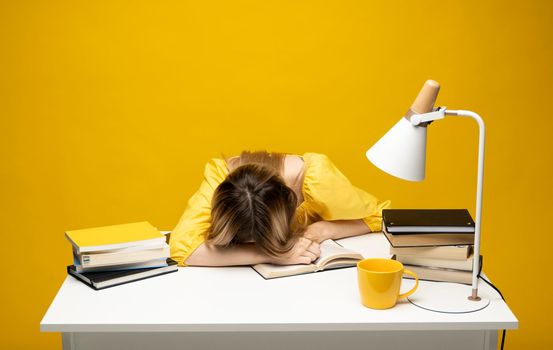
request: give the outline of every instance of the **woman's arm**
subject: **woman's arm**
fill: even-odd
[[[186,259],[185,264],[193,266],[227,266],[248,265],[252,265],[260,263],[267,263],[269,258],[265,255],[253,244],[243,244],[231,247],[224,248],[208,245],[203,243]]]
[[[287,256],[277,258],[268,256],[261,252],[257,246],[252,243],[242,244],[231,247],[219,247],[208,245],[203,243],[186,259],[185,264],[192,266],[228,266],[251,265],[262,263],[269,263],[285,265],[292,264],[308,264],[317,259],[320,255],[319,243],[301,237]]]
[[[315,241],[319,243],[327,239],[337,239],[365,234],[371,231],[364,221],[360,219],[356,220],[346,220],[324,221],[319,221],[309,225],[304,235],[308,239]]]

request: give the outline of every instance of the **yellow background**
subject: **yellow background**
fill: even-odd
[[[468,207],[474,215],[477,143],[477,126],[472,120],[452,117],[433,124],[429,131],[427,179],[420,183],[405,182],[382,173],[364,158],[364,152],[404,114],[425,80],[432,77],[443,85],[437,104],[456,109],[471,109],[483,115],[488,130],[484,195],[482,248],[486,272],[500,288],[520,322],[520,329],[507,334],[508,349],[542,348],[553,343],[549,333],[551,302],[552,189],[553,7],[550,1],[68,1],[2,1],[0,5],[0,116],[1,226],[1,348],[60,348],[60,335],[39,332],[39,323],[65,277],[65,266],[71,262],[70,247],[63,234],[64,230],[145,220],[165,230],[174,227],[188,199],[200,182],[205,161],[211,157],[258,149],[299,153],[310,151],[327,153],[352,182],[383,199],[392,199],[394,207]]]

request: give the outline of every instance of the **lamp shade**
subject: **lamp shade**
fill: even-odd
[[[388,173],[399,178],[412,181],[422,181],[425,176],[427,126],[414,126],[407,118],[403,117],[378,141],[366,152],[366,156],[375,166]]]
[[[432,111],[435,102],[440,88],[440,84],[433,80],[427,80],[421,89],[415,100],[405,116],[398,122],[375,144],[366,152],[366,156],[375,166],[388,173],[399,178],[412,181],[422,181],[425,177],[427,125],[413,125],[409,119],[413,114],[424,114]]]

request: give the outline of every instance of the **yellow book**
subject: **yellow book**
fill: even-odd
[[[161,233],[152,225],[148,222],[139,222],[135,223],[123,224],[101,227],[66,231],[65,236],[70,241],[74,248],[75,253],[80,254],[85,252],[106,251],[131,247],[135,246],[154,247],[161,247],[165,241],[165,236]]]

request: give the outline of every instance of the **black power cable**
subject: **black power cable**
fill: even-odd
[[[481,274],[483,263],[483,257],[481,254],[480,259],[480,267],[478,275],[478,277],[488,284],[491,287],[499,294],[503,301],[505,301],[505,299],[503,295],[500,290],[496,287],[489,281],[482,277]],[[506,329],[503,329],[500,349],[503,350],[504,348],[505,339],[506,335]]]
[[[505,301],[505,299],[504,297],[498,288],[494,286],[491,282],[487,280],[479,274],[479,276],[478,277],[488,284],[491,287],[500,295],[503,301]],[[500,349],[503,350],[504,348],[505,339],[506,335],[506,329],[503,329],[502,336],[501,344]]]
[[[483,257],[484,256],[480,255],[480,264],[478,273],[478,277],[488,284],[491,287],[498,293],[503,301],[505,301],[505,299],[503,295],[500,290],[496,287],[489,281],[483,277],[481,275],[483,264]],[[503,350],[504,348],[505,339],[506,335],[506,329],[503,329],[500,349]],[[422,308],[429,311],[438,312],[440,311],[438,311],[424,308]],[[415,305],[419,307],[421,306]]]

